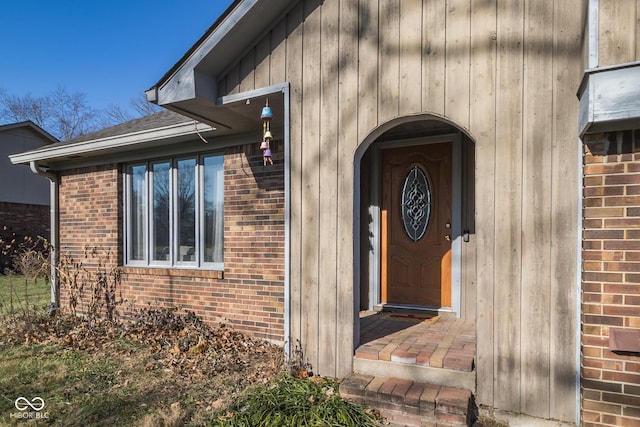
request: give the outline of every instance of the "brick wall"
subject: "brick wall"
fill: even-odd
[[[122,179],[117,165],[105,165],[60,173],[59,198],[59,245],[62,255],[70,256],[77,260],[83,258],[85,247],[98,247],[111,253],[114,264],[121,263],[121,245],[122,211],[121,207]]]
[[[60,288],[60,306],[63,311],[70,311],[70,299],[71,289],[78,289],[68,283],[74,278],[79,285],[86,276],[81,272],[85,269],[94,272],[100,260],[107,271],[118,266],[121,259],[120,252],[122,215],[120,207],[121,177],[116,164],[61,172],[59,176],[59,200],[58,215],[59,239],[58,264],[62,272],[58,281]],[[86,291],[77,305],[78,312],[84,312],[90,299]],[[99,248],[95,256],[85,252],[85,248]],[[82,263],[81,268],[77,263]]]
[[[14,234],[34,237],[41,236],[49,240],[50,220],[50,207],[47,205],[40,205],[0,202],[0,233],[5,234]]]
[[[582,417],[584,426],[640,426],[640,353],[621,351],[614,352],[610,350],[609,339],[611,328],[627,328],[640,330],[640,133],[627,131],[617,137],[614,133],[607,141],[586,146],[584,160],[582,311],[582,369],[581,373]]]
[[[224,322],[254,336],[282,342],[284,333],[284,178],[283,155],[278,144],[273,144],[274,166],[264,166],[257,144],[226,149],[224,162],[225,176],[224,271],[128,267],[123,267],[122,295],[126,302],[119,309],[123,314],[131,310],[157,306],[172,307],[192,311],[209,323]],[[62,253],[81,258],[85,245],[102,247],[117,255],[111,257],[110,266],[122,265],[122,178],[117,165],[81,169],[63,175],[60,187],[60,236]],[[68,296],[62,288],[62,304],[69,304]]]

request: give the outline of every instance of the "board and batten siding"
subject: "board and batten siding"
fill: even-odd
[[[599,45],[598,49],[599,65],[601,67],[640,61],[640,0],[599,0],[599,28],[598,35]]]
[[[350,372],[354,341],[354,269],[353,242],[354,154],[357,147],[373,130],[392,119],[418,113],[436,113],[466,131],[475,142],[475,250],[465,250],[465,281],[476,288],[463,295],[477,321],[477,402],[502,409],[541,417],[575,421],[577,398],[577,277],[579,174],[576,91],[584,68],[584,29],[587,3],[583,0],[558,1],[382,0],[361,1],[307,0],[297,3],[219,82],[219,94],[230,94],[288,81],[291,89],[291,332],[293,341],[299,339],[306,358],[321,375],[345,376]]]

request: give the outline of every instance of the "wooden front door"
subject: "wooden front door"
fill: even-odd
[[[451,241],[452,143],[439,143],[381,150],[382,172],[381,247],[381,297],[383,303],[391,304],[447,307],[451,307]]]

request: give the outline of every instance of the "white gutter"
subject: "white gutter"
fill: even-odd
[[[30,167],[32,172],[40,176],[44,176],[50,180],[50,246],[49,250],[50,256],[50,269],[51,291],[51,297],[49,314],[54,315],[59,307],[57,272],[56,270],[57,260],[58,236],[57,212],[59,203],[58,194],[58,179],[55,173],[43,170],[35,161],[30,161]]]
[[[187,137],[196,133],[210,132],[216,130],[212,126],[192,121],[174,125],[120,135],[68,144],[62,144],[49,147],[46,147],[8,156],[10,160],[13,164],[25,164],[45,160],[81,155],[103,150],[115,150],[146,143],[156,142],[163,140],[172,138]]]

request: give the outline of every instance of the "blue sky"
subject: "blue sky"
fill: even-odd
[[[44,96],[62,85],[69,92],[83,92],[92,108],[101,109],[112,103],[128,106],[129,100],[153,85],[171,68],[230,4],[233,0],[91,0],[87,1],[69,0],[4,0],[0,9],[0,88],[13,95]]]

